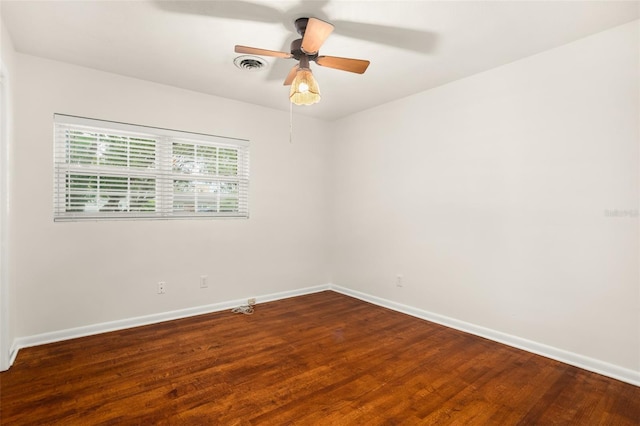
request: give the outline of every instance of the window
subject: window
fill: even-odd
[[[206,217],[225,217],[248,218],[249,141],[235,139],[56,114],[54,118],[55,138],[54,169],[54,217],[55,221],[66,220],[126,219],[131,218],[161,219]]]

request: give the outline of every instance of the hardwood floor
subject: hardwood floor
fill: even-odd
[[[264,425],[412,425],[485,424],[506,425],[639,425],[640,416],[640,388],[545,358],[328,291],[259,305],[252,316],[222,312],[51,344],[21,350],[13,367],[0,375],[0,417],[2,425],[91,425],[95,424]]]

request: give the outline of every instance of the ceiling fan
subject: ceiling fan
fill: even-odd
[[[290,53],[236,45],[235,53],[251,54],[296,60],[300,62],[292,68],[284,81],[284,85],[291,85],[290,96],[291,102],[297,105],[308,105],[318,102],[320,98],[318,85],[313,76],[309,64],[311,60],[321,66],[361,74],[365,72],[371,62],[366,60],[319,55],[319,49],[334,29],[332,24],[316,18],[308,18],[304,17],[295,20],[295,28],[302,38],[294,40],[291,44]]]

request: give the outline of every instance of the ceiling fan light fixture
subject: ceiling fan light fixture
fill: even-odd
[[[299,68],[291,85],[290,94],[289,98],[292,103],[298,105],[310,105],[319,102],[321,98],[318,84],[309,68]]]

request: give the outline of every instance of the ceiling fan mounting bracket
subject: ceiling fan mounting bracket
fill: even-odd
[[[296,19],[294,23],[296,30],[301,37],[304,37],[304,33],[305,33],[309,18],[305,17],[301,17],[301,18]]]

